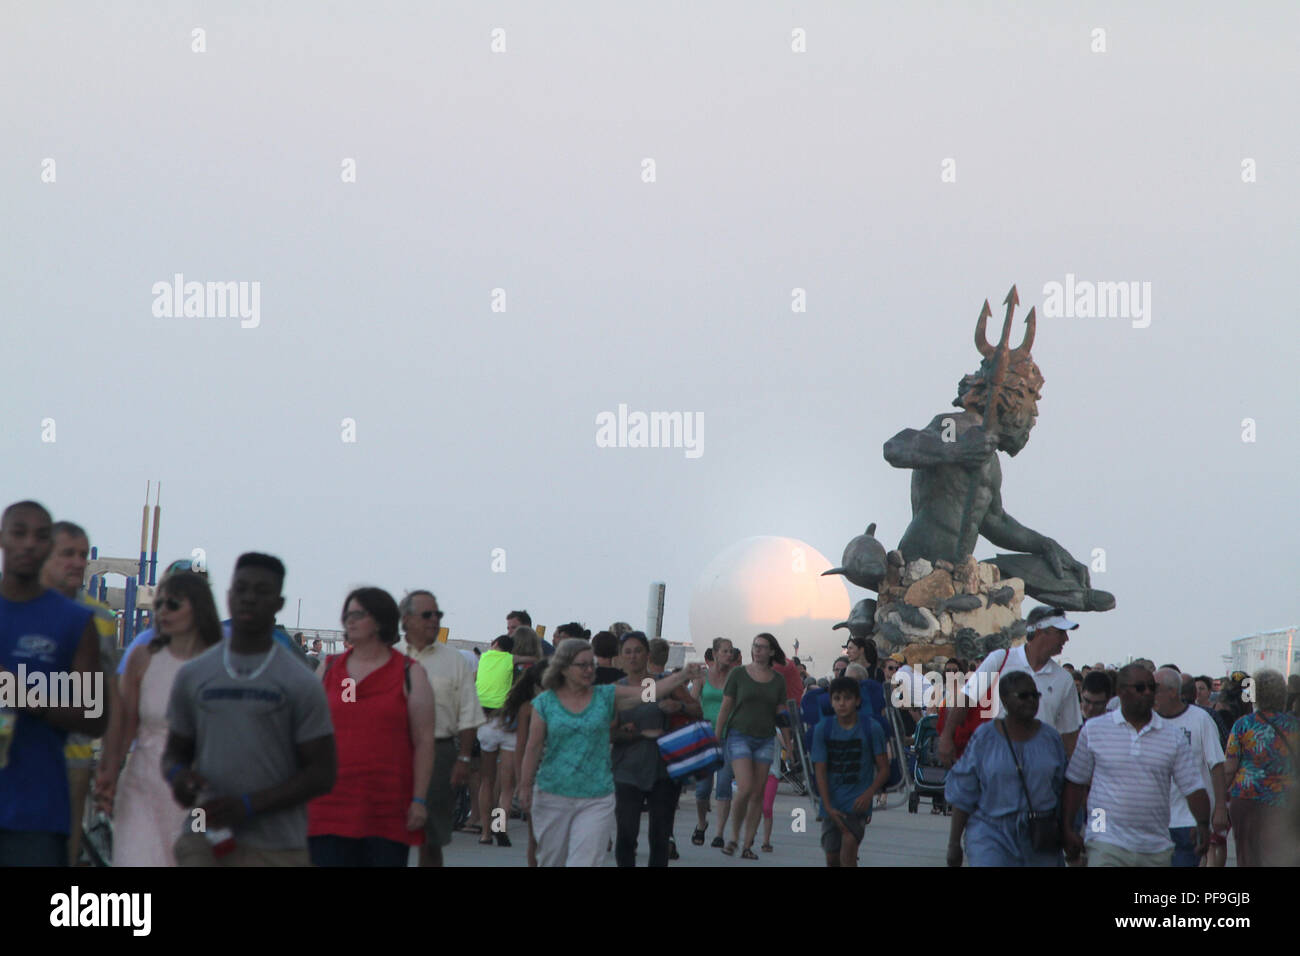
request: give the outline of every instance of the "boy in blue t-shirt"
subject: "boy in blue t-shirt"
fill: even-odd
[[[889,774],[889,757],[883,732],[874,720],[859,714],[861,691],[855,679],[840,677],[830,683],[830,696],[834,714],[820,722],[814,732],[811,758],[814,764],[817,786],[822,799],[824,816],[821,842],[829,867],[856,867],[859,846],[870,819],[874,795],[885,785]]]

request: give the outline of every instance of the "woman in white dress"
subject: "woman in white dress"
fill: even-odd
[[[168,575],[159,586],[153,615],[157,637],[132,651],[121,679],[121,706],[111,715],[96,783],[96,802],[114,817],[113,866],[175,866],[172,848],[189,811],[177,805],[160,767],[168,730],[166,713],[175,676],[186,661],[221,643],[222,631],[211,590],[204,576],[185,570]]]

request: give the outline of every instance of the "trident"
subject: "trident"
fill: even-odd
[[[999,345],[995,348],[987,342],[987,322],[992,313],[987,298],[980,314],[975,332],[975,347],[985,359],[993,358],[993,366],[984,418],[984,428],[987,433],[996,436],[997,424],[997,399],[1009,365],[1028,356],[1034,340],[1036,325],[1036,312],[1032,307],[1026,319],[1026,331],[1021,345],[1012,351],[1009,347],[1013,313],[1020,300],[1014,284],[1004,301],[1007,308]],[[978,523],[971,520],[980,465],[970,476],[960,525],[961,531],[954,563],[959,562],[972,553],[979,536]]]

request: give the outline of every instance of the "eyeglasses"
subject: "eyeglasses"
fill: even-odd
[[[1149,691],[1153,693],[1157,690],[1157,686],[1154,682],[1149,684],[1145,682],[1138,682],[1127,685],[1137,693],[1142,694],[1147,693]]]
[[[595,662],[575,662],[569,666],[571,666],[583,669],[595,669]]]
[[[1041,697],[1041,693],[1036,691],[1026,691],[1012,694],[1011,696],[1022,701],[1032,699],[1038,699]]]
[[[368,612],[361,610],[356,610],[345,613],[344,618],[345,623],[362,619],[368,616]]]

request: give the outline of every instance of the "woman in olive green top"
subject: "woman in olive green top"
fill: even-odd
[[[726,855],[734,855],[740,836],[740,825],[744,823],[743,859],[758,859],[752,848],[761,813],[761,797],[770,765],[775,756],[776,716],[785,706],[785,680],[771,668],[773,663],[783,664],[786,658],[773,635],[765,633],[756,636],[752,644],[750,664],[734,668],[728,676],[717,720],[717,735],[725,740],[724,749],[737,785],[731,817],[731,839],[721,851]]]

